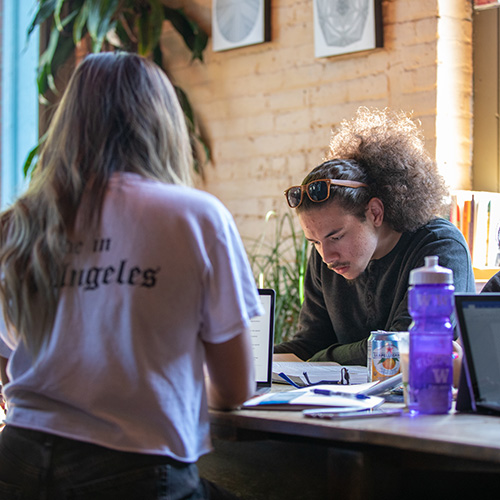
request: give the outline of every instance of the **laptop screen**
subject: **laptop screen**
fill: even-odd
[[[259,289],[259,295],[265,311],[264,315],[252,318],[250,326],[257,387],[270,387],[272,380],[272,361],[274,338],[274,323],[275,293],[273,289]]]
[[[500,294],[489,293],[476,295],[472,294],[456,294],[455,298],[457,315],[468,374],[467,380],[473,401],[473,409],[478,406],[493,409],[500,408]]]

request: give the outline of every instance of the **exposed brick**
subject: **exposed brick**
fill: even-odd
[[[271,6],[272,42],[221,52],[213,52],[209,41],[204,64],[189,62],[189,53],[178,35],[167,29],[164,35],[169,47],[165,56],[174,80],[187,92],[196,113],[210,137],[214,162],[206,168],[205,182],[198,181],[198,185],[220,198],[233,214],[241,233],[250,238],[260,235],[267,210],[285,210],[283,190],[290,185],[300,183],[305,175],[325,157],[332,128],[343,119],[351,117],[359,106],[388,107],[413,113],[414,118],[421,121],[428,151],[433,158],[439,148],[437,139],[443,116],[452,122],[447,128],[460,135],[454,139],[458,151],[439,159],[445,172],[451,165],[460,172],[453,174],[453,188],[470,188],[471,109],[472,89],[471,9],[469,0],[383,0],[384,48],[325,58],[314,58],[313,6],[311,0],[273,0]],[[212,0],[198,0],[190,12],[206,24],[211,8]],[[444,78],[450,73],[443,90],[438,89],[439,78]],[[252,192],[252,198],[242,196],[243,188]],[[439,92],[446,92],[441,99]]]

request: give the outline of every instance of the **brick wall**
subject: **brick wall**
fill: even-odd
[[[205,55],[205,63],[190,63],[188,54],[177,34],[167,29],[165,36],[168,51],[165,55],[175,82],[186,90],[202,126],[209,136],[213,153],[213,162],[207,166],[205,179],[199,186],[220,198],[233,214],[243,236],[257,236],[261,231],[267,210],[286,211],[282,191],[291,184],[300,183],[305,174],[322,160],[329,141],[330,132],[342,119],[351,117],[360,105],[394,108],[412,112],[422,122],[428,151],[439,160],[452,188],[470,189],[471,107],[472,86],[471,11],[470,0],[383,0],[384,48],[369,51],[319,59],[314,56],[313,21],[313,2],[309,0],[271,0],[272,42],[221,52],[213,52],[210,45]],[[211,0],[184,1],[186,11],[195,16],[207,31],[211,31]],[[453,131],[454,146],[452,151],[441,145],[442,137],[446,137]],[[438,89],[441,80],[444,88]]]

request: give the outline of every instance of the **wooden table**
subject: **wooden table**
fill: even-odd
[[[500,417],[451,413],[438,416],[410,416],[334,421],[304,418],[300,412],[282,411],[242,410],[231,412],[211,411],[211,422],[215,452],[199,461],[201,475],[217,482],[247,498],[271,500],[276,499],[317,499],[421,498],[425,499],[496,498],[500,496]]]

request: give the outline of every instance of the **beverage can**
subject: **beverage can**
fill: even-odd
[[[372,331],[368,340],[368,358],[367,363],[369,374],[369,379],[371,382],[386,379],[400,373],[401,366],[398,345],[398,332]]]

